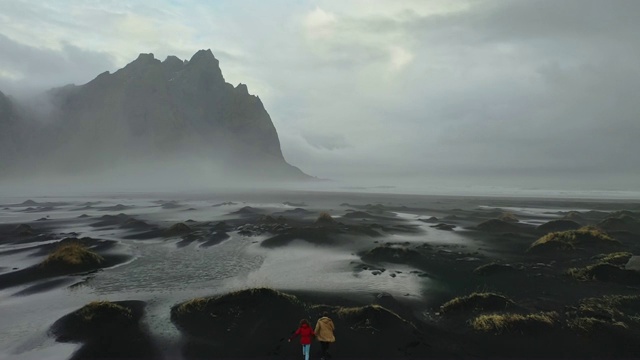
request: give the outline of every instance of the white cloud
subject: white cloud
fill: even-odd
[[[308,13],[304,18],[303,23],[309,36],[314,39],[317,38],[325,38],[330,36],[333,34],[334,28],[338,20],[335,14],[325,11],[319,7],[317,7]]]
[[[414,58],[413,54],[404,48],[399,46],[393,46],[389,49],[391,69],[398,71],[401,70],[406,66],[412,62]]]

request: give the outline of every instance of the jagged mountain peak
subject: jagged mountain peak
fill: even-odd
[[[201,49],[194,54],[189,61],[189,63],[200,62],[211,63],[216,65],[216,67],[219,63],[217,59],[215,57],[210,49]]]
[[[139,57],[127,65],[127,67],[132,66],[144,66],[156,64],[160,64],[160,60],[156,59],[155,56],[154,57],[152,53],[145,54],[143,53],[137,56]]]
[[[166,59],[161,63],[165,64],[176,65],[183,65],[185,62],[174,55],[170,55],[166,57]]]
[[[199,161],[217,169],[214,173],[289,178],[309,178],[305,174],[285,161],[281,151],[278,135],[269,115],[260,100],[249,92],[246,84],[241,83],[234,87],[225,81],[218,61],[210,49],[197,51],[188,62],[170,55],[163,61],[156,59],[152,53],[141,54],[133,61],[114,73],[104,72],[87,84],[54,89],[48,92],[54,109],[48,127],[32,137],[32,141],[19,149],[12,150],[11,159],[23,158],[23,152],[35,160],[19,165],[27,171],[39,172],[54,171],[70,172],[102,169],[104,164],[122,165],[161,162],[166,163],[189,163]],[[0,106],[3,97],[0,93]]]
[[[235,89],[236,91],[241,94],[245,95],[249,95],[248,88],[246,84],[240,83],[235,87]]]

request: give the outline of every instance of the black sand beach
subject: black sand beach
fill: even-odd
[[[640,273],[636,264],[640,250],[640,201],[594,199],[506,198],[337,193],[292,192],[288,193],[157,196],[153,194],[83,198],[39,199],[2,199],[0,216],[0,305],[3,314],[10,314],[0,327],[0,354],[13,358],[226,358],[299,359],[299,344],[285,342],[302,317],[314,323],[325,310],[335,320],[337,341],[331,349],[335,359],[406,358],[635,358],[640,352]],[[51,255],[71,244],[79,262]],[[312,343],[312,358],[318,358],[319,343]]]

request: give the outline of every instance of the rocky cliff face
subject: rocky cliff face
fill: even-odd
[[[29,123],[24,119],[17,106],[7,96],[0,92],[0,177],[3,173],[2,169],[5,168],[13,167],[21,161],[21,155],[23,155],[28,137],[28,131]]]
[[[240,84],[235,87],[225,81],[217,60],[210,50],[200,50],[187,62],[172,56],[163,61],[155,59],[153,54],[142,54],[134,61],[112,74],[105,72],[83,86],[68,86],[51,90],[49,94],[54,110],[47,122],[45,136],[31,143],[28,151],[43,161],[36,167],[44,171],[84,172],[130,163],[140,164],[143,169],[145,163],[186,163],[211,164],[216,170],[241,175],[262,175],[273,178],[303,179],[309,177],[285,162],[281,150],[277,132],[260,99],[249,93],[246,85]],[[5,107],[2,96],[0,100],[0,127],[15,122],[10,105]],[[8,157],[15,159],[23,149]],[[3,145],[8,141],[0,137]],[[7,165],[7,159],[0,158]]]

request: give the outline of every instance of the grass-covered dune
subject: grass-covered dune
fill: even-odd
[[[39,280],[61,276],[93,271],[112,266],[127,261],[131,257],[127,255],[111,254],[100,254],[94,249],[109,249],[113,246],[112,242],[89,238],[76,239],[74,238],[68,238],[57,242],[41,263],[22,269],[0,275],[0,289],[6,288]],[[52,245],[43,245],[42,249],[48,248]]]
[[[500,294],[488,292],[475,292],[469,295],[457,297],[448,301],[441,306],[441,312],[448,315],[462,312],[465,313],[479,311],[498,311],[507,309],[515,306],[515,303],[510,299]]]
[[[84,245],[78,242],[67,242],[59,246],[51,253],[47,257],[40,265],[43,268],[55,271],[70,271],[68,272],[89,270],[98,268],[106,261],[103,257],[90,250]]]
[[[559,232],[552,232],[540,238],[533,243],[527,251],[534,254],[542,254],[553,255],[551,254],[577,250],[598,251],[604,249],[614,249],[623,245],[605,232],[595,227],[588,226],[575,230],[571,230]]]
[[[597,260],[597,262],[581,267],[572,267],[567,270],[567,275],[577,280],[584,281],[594,281],[609,282],[627,285],[640,285],[640,272],[626,269],[625,266],[633,254],[629,252],[616,252],[607,254],[600,254],[591,258]]]
[[[83,343],[82,347],[73,354],[72,359],[78,359],[99,358],[106,359],[124,358],[153,359],[157,354],[143,327],[140,323],[144,310],[144,302],[134,301],[110,302],[106,301],[94,301],[56,321],[49,330],[57,342]]]
[[[439,331],[453,330],[460,339],[464,339],[466,346],[480,357],[499,357],[510,358],[515,357],[552,358],[635,358],[640,351],[640,295],[610,295],[598,297],[585,298],[573,304],[568,304],[542,310],[536,306],[524,306],[498,294],[492,293],[472,293],[472,294],[451,299],[439,308],[441,316]]]
[[[373,305],[358,307],[343,307],[309,303],[302,301],[297,296],[266,288],[244,290],[213,297],[193,299],[174,306],[171,310],[171,320],[188,338],[183,354],[188,358],[200,358],[210,356],[245,358],[250,357],[285,357],[298,355],[300,351],[297,339],[288,344],[286,340],[297,327],[300,319],[307,318],[313,326],[322,313],[326,311],[335,323],[337,341],[332,348],[342,357],[375,358],[403,357],[410,355],[424,355],[433,351],[425,342],[423,334],[410,322],[384,307]],[[312,353],[318,352],[319,344],[315,341],[312,347]]]

